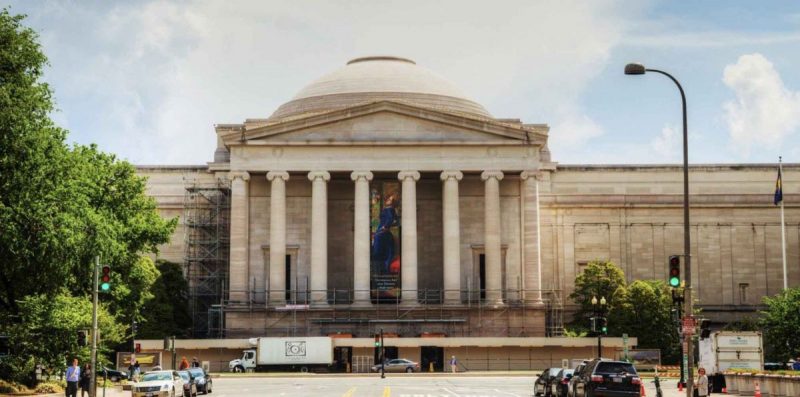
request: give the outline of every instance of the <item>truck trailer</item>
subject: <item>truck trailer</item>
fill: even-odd
[[[730,369],[746,369],[759,370],[763,369],[764,361],[762,335],[760,331],[745,332],[717,331],[711,333],[708,338],[700,339],[698,343],[699,367],[705,368],[713,387],[713,392],[720,392],[725,386],[723,372]]]
[[[333,343],[330,337],[262,337],[250,339],[250,344],[256,348],[243,351],[243,357],[229,362],[229,370],[234,372],[257,371],[294,371],[307,372],[312,371],[319,372],[328,371],[333,363]]]

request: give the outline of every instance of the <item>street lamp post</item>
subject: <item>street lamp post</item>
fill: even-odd
[[[601,297],[599,301],[594,295],[591,302],[594,312],[594,316],[593,320],[595,331],[597,332],[598,342],[598,359],[602,359],[602,343],[603,327],[605,323],[603,320],[605,307],[607,303],[605,297]]]
[[[686,99],[684,91],[680,83],[670,74],[661,70],[645,68],[643,64],[631,63],[626,65],[624,71],[626,75],[642,75],[648,72],[652,72],[661,74],[667,77],[675,83],[679,90],[682,102],[683,132],[683,201],[684,235],[685,286],[684,291],[684,318],[691,318],[693,314],[693,305],[691,289],[691,270],[690,237],[689,198],[688,146],[688,137]],[[693,393],[693,354],[692,333],[683,333],[683,339],[684,351],[686,363],[687,381],[686,393],[687,397],[691,397]]]

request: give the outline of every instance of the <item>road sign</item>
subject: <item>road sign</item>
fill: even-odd
[[[695,319],[692,317],[685,317],[683,320],[682,329],[682,333],[685,334],[692,335],[695,333],[696,323]]]

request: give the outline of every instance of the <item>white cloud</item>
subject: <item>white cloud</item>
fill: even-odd
[[[391,54],[409,57],[452,81],[497,117],[518,117],[529,123],[553,122],[551,141],[555,147],[585,142],[602,134],[602,129],[584,114],[578,101],[585,87],[599,73],[640,7],[611,1],[514,1],[493,4],[457,1],[266,2],[256,1],[218,1],[172,2],[155,0],[147,2],[126,2],[100,7],[85,2],[47,8],[47,14],[37,16],[53,66],[52,80],[62,109],[79,142],[98,141],[103,149],[113,151],[137,163],[202,163],[212,158],[215,144],[213,123],[240,122],[247,118],[265,117],[312,80],[343,65],[349,59],[367,54]]]
[[[633,35],[625,39],[621,44],[634,47],[672,48],[676,47],[691,48],[704,48],[750,46],[781,44],[788,44],[800,42],[800,33],[792,32],[751,32],[721,31],[697,31],[695,32],[671,32],[656,34]]]
[[[682,137],[676,129],[669,125],[665,125],[662,129],[661,133],[650,142],[650,147],[654,153],[656,158],[661,162],[668,162],[682,157],[682,151],[680,151],[680,145],[682,142]]]
[[[795,133],[800,125],[800,92],[788,90],[772,63],[759,53],[741,55],[737,62],[725,67],[723,75],[723,83],[734,92],[736,99],[724,103],[724,118],[728,126],[732,145],[734,149],[747,156],[752,149],[759,147],[776,148],[791,134]]]

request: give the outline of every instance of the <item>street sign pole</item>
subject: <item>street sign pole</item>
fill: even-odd
[[[92,331],[91,364],[91,369],[90,383],[91,381],[90,393],[91,397],[96,397],[96,372],[98,333],[98,326],[97,311],[98,303],[99,265],[99,256],[96,256],[94,265],[93,296],[92,322],[93,322]]]
[[[381,378],[384,379],[385,377],[385,351],[384,344],[383,329],[380,329],[380,347],[379,354],[381,362]]]

